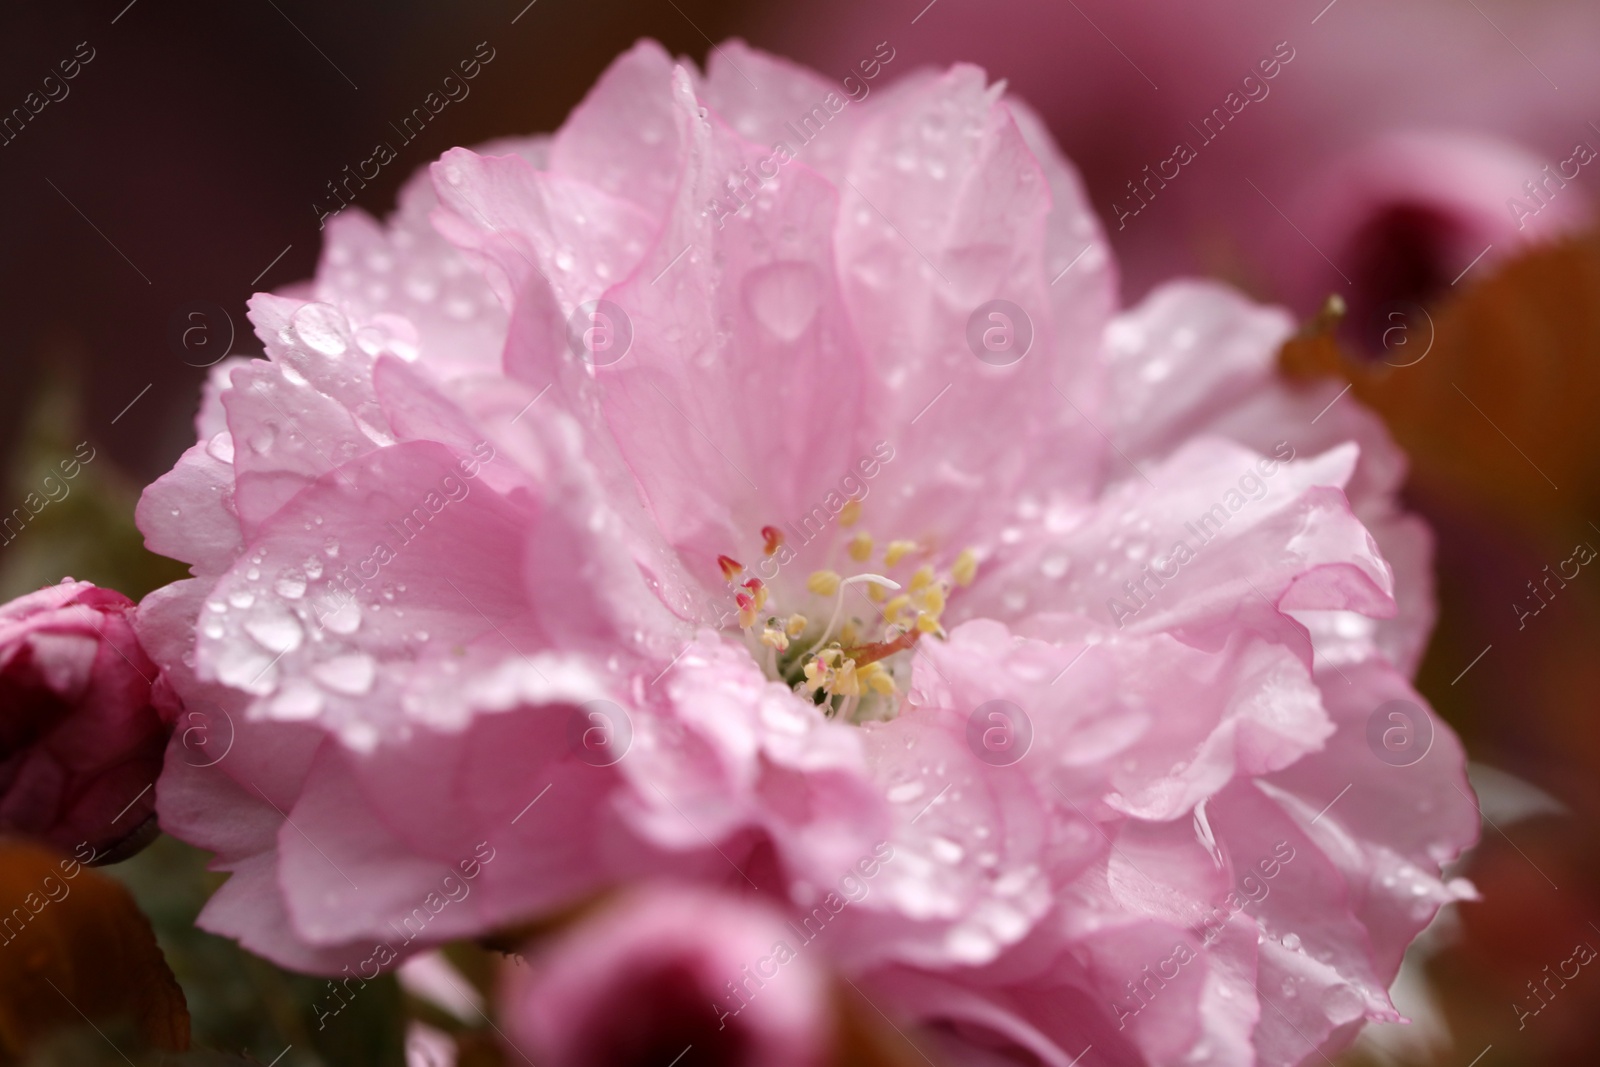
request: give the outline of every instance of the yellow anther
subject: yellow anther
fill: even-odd
[[[768,627],[763,630],[760,639],[761,643],[780,652],[786,651],[789,646],[789,638],[783,631]]]
[[[848,543],[848,552],[851,558],[857,562],[864,562],[871,556],[874,545],[872,536],[864,531],[853,536]]]
[[[812,690],[828,687],[835,673],[834,662],[840,657],[840,652],[836,647],[823,650],[803,666],[803,673],[807,683],[806,688]]]
[[[892,675],[883,667],[881,662],[875,661],[857,670],[857,675],[860,681],[873,691],[882,695],[892,695],[897,691]]]
[[[891,567],[897,564],[903,557],[917,549],[916,542],[908,540],[892,540],[885,549],[884,564]]]
[[[861,692],[860,684],[854,660],[846,659],[835,673],[829,684],[829,692],[834,695],[850,697],[859,696]]]
[[[827,665],[819,658],[805,664],[803,671],[806,682],[806,689],[813,691],[825,686],[831,673]]]
[[[805,616],[798,614],[791,614],[785,624],[784,630],[788,637],[797,638],[803,633],[807,624],[807,620]]]
[[[962,550],[958,555],[952,567],[951,572],[952,577],[958,586],[969,586],[975,578],[977,572],[978,560],[976,553],[970,548]]]
[[[932,634],[938,634],[942,632],[942,627],[936,615],[924,613],[918,616],[916,622],[916,628],[923,633]]]
[[[839,640],[841,644],[847,647],[854,647],[858,642],[859,633],[854,620],[848,620],[841,626]]]
[[[868,582],[866,585],[866,594],[869,600],[875,603],[881,603],[885,598],[887,594],[887,589],[874,582]]]
[[[861,504],[859,499],[849,499],[838,515],[839,526],[848,528],[856,523],[859,519],[861,511]]]
[[[907,595],[901,594],[892,598],[883,608],[883,613],[891,624],[898,622],[901,614],[909,609],[911,604],[911,598]]]
[[[935,574],[931,565],[922,565],[912,576],[909,585],[910,591],[915,592],[934,583],[935,579]]]
[[[818,570],[810,575],[807,580],[807,588],[812,592],[821,596],[832,596],[838,591],[841,579],[837,573],[829,570]]]
[[[738,613],[739,626],[743,629],[747,629],[753,627],[759,619],[759,607],[755,602],[754,598],[742,595]]]
[[[946,599],[944,588],[939,585],[931,585],[919,591],[916,598],[918,605],[923,611],[936,617],[944,610]]]

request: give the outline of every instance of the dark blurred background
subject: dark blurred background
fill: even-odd
[[[1494,134],[1550,163],[1567,158],[1576,137],[1600,146],[1600,23],[1594,3],[1420,2],[1218,0],[1214,5],[1090,0],[770,3],[751,0],[474,0],[466,2],[102,0],[0,8],[0,116],[22,107],[62,62],[90,55],[59,98],[8,131],[0,156],[0,471],[19,502],[34,468],[88,439],[96,451],[92,483],[52,526],[0,556],[0,593],[9,596],[70,570],[137,595],[178,572],[139,553],[130,511],[139,487],[167,469],[189,443],[203,369],[230,340],[232,353],[259,353],[243,313],[247,296],[310,276],[320,249],[317,209],[329,181],[364,158],[463,59],[485,41],[495,58],[361,193],[357,205],[383,216],[404,178],[451,146],[555,128],[613,57],[642,35],[699,60],[713,41],[736,35],[841,77],[881,39],[893,42],[897,76],[919,63],[974,58],[1039,106],[1080,168],[1108,225],[1126,181],[1166,154],[1185,120],[1207,111],[1279,40],[1293,41],[1298,55],[1266,99],[1125,232],[1114,233],[1130,298],[1175,269],[1215,272],[1308,315],[1336,282],[1299,242],[1331,225],[1302,194],[1386,130],[1436,127]],[[1464,285],[1444,284],[1468,258],[1407,216],[1361,233],[1369,283],[1456,316],[1458,345],[1428,366],[1441,384],[1471,373],[1496,429],[1438,390],[1361,387],[1415,459],[1409,498],[1439,530],[1441,625],[1420,685],[1489,771],[1476,777],[1494,822],[1463,870],[1485,893],[1428,934],[1409,973],[1425,989],[1415,1039],[1368,1043],[1355,1055],[1377,1063],[1600,1063],[1600,976],[1586,974],[1527,1026],[1516,1025],[1526,985],[1584,940],[1600,944],[1600,871],[1593,828],[1600,817],[1600,578],[1588,575],[1534,624],[1514,626],[1523,586],[1585,539],[1600,547],[1600,437],[1593,415],[1600,400],[1600,257],[1590,244],[1559,268],[1573,285],[1557,292],[1539,272],[1485,297],[1472,288],[1518,255],[1516,239],[1503,239]],[[1486,335],[1455,303],[1477,299],[1516,343],[1474,348],[1459,338]],[[1595,204],[1597,164],[1563,192],[1562,210],[1577,218]],[[1562,486],[1552,493],[1503,448],[1505,438],[1529,448]],[[1398,280],[1386,265],[1424,263]]]
[[[676,52],[700,56],[708,45],[696,26],[723,36],[740,28],[735,3],[679,0],[673,2],[502,2],[428,3],[400,0],[315,4],[286,0],[220,4],[178,0],[8,4],[0,14],[0,108],[15,108],[86,41],[94,57],[0,152],[0,299],[5,300],[0,381],[0,447],[13,451],[43,376],[71,369],[80,373],[85,422],[97,445],[142,483],[156,477],[192,442],[191,419],[206,360],[171,343],[173,316],[201,300],[226,309],[238,334],[234,352],[259,352],[242,313],[249,294],[309,276],[321,245],[315,202],[329,200],[325,184],[368,156],[397,123],[484,41],[496,54],[463,100],[449,104],[360,195],[359,205],[382,216],[406,176],[452,146],[556,127],[612,57],[642,35],[656,37]],[[220,340],[227,324],[210,322]]]

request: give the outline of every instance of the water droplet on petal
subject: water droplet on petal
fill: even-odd
[[[323,627],[334,634],[345,635],[353,633],[358,629],[361,619],[360,609],[353,600],[341,604],[338,609],[329,614],[320,615],[320,621]]]
[[[742,294],[745,307],[758,322],[780,340],[790,342],[800,337],[814,321],[820,309],[824,282],[815,267],[803,261],[778,261],[756,269],[745,278]]]
[[[273,701],[271,705],[272,714],[277,718],[298,721],[311,719],[320,713],[324,705],[323,697],[314,687],[303,681],[293,681],[286,684],[283,690]]]
[[[909,803],[921,796],[924,791],[923,782],[912,780],[895,785],[888,790],[886,796],[889,802],[897,804]]]
[[[348,342],[346,338],[347,323],[343,315],[333,306],[323,303],[309,303],[296,310],[291,320],[296,335],[303,344],[321,354],[331,356],[341,355],[348,349]]]
[[[274,609],[252,618],[243,625],[246,633],[265,648],[275,653],[287,653],[299,647],[303,640],[304,632],[297,618],[280,609]]]
[[[316,680],[328,688],[341,693],[355,696],[364,695],[372,689],[376,675],[376,665],[373,659],[363,653],[354,653],[335,657],[317,665],[311,671]]]

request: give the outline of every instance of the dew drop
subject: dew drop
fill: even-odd
[[[297,721],[309,720],[320,713],[324,705],[323,697],[314,686],[301,681],[287,683],[283,690],[273,701],[271,707],[275,718]]]
[[[919,781],[913,780],[895,785],[887,791],[886,796],[889,801],[896,804],[908,803],[920,797],[924,791],[924,784]]]
[[[311,671],[316,680],[326,687],[337,692],[354,696],[364,695],[372,689],[376,675],[376,665],[372,658],[362,653],[353,653],[335,657],[317,665]]]
[[[1170,360],[1154,359],[1142,366],[1139,373],[1141,378],[1147,383],[1153,384],[1161,382],[1170,376],[1175,368]]]
[[[212,436],[207,445],[207,453],[213,458],[224,463],[232,463],[235,453],[232,435],[227,431],[222,431]]]
[[[251,432],[247,442],[252,452],[258,455],[265,455],[269,454],[276,440],[277,429],[275,423],[268,422]]]
[[[299,622],[289,613],[279,610],[250,619],[244,626],[245,632],[266,649],[276,653],[286,653],[300,647],[305,633]]]
[[[435,298],[439,291],[437,282],[430,277],[419,274],[413,274],[404,281],[403,287],[407,295],[419,303],[431,303]]]
[[[348,344],[345,335],[347,325],[343,315],[336,308],[324,303],[309,303],[298,309],[291,320],[295,333],[303,344],[321,354],[331,356],[341,355],[347,350]]]
[[[353,633],[358,629],[361,619],[360,611],[354,602],[346,602],[337,611],[321,617],[321,621],[324,628],[333,633],[341,635],[347,635]]]
[[[813,323],[822,305],[822,279],[815,267],[796,259],[781,259],[751,272],[744,282],[744,304],[755,319],[781,341],[794,341]]]

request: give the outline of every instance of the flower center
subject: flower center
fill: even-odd
[[[972,583],[979,563],[974,549],[963,549],[945,571],[937,568],[932,548],[908,539],[893,539],[879,547],[869,532],[859,531],[832,546],[831,556],[838,557],[841,547],[850,564],[812,571],[791,604],[780,604],[772,586],[729,555],[717,559],[735,601],[738,626],[748,647],[767,675],[824,708],[826,715],[856,722],[893,717],[910,679],[910,652],[921,638],[945,638],[940,619],[952,590]],[[763,554],[779,565],[793,558],[778,527],[762,527]],[[851,500],[837,516],[840,527],[853,528],[860,519],[860,502]],[[911,571],[902,581],[890,576],[891,571]]]

